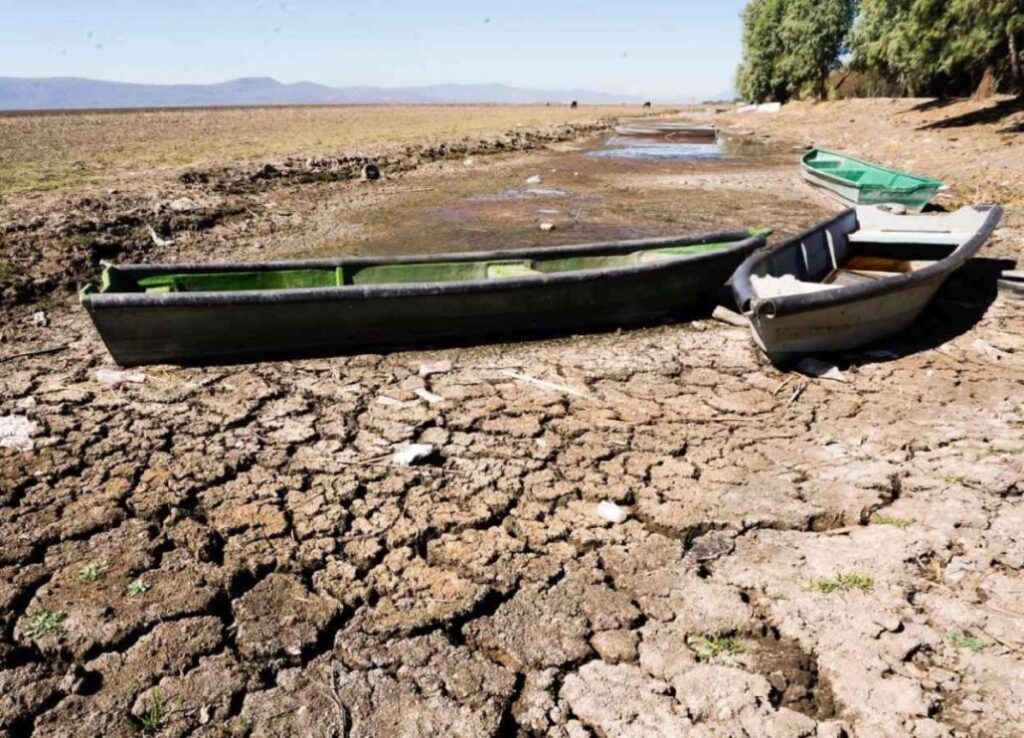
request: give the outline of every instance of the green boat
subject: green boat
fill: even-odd
[[[161,363],[201,364],[332,355],[412,347],[480,343],[512,338],[579,333],[688,317],[701,310],[709,310],[719,289],[748,255],[765,244],[766,232],[741,231],[689,236],[503,251],[378,258],[353,257],[330,260],[216,264],[128,265],[106,266],[99,287],[84,287],[80,297],[114,359],[121,365]]]
[[[802,158],[802,173],[805,181],[828,190],[846,202],[855,205],[900,205],[913,212],[920,212],[944,185],[941,181],[893,170],[839,153],[823,149],[811,149]]]

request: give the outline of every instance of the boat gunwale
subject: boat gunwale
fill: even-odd
[[[158,265],[138,264],[113,265],[117,269],[130,274],[151,276],[159,274],[178,273],[272,271],[308,268],[336,268],[342,266],[378,266],[395,264],[509,260],[542,254],[555,256],[590,255],[597,252],[614,254],[670,246],[691,246],[720,242],[735,242],[721,249],[649,263],[497,279],[460,280],[448,282],[415,282],[265,290],[205,291],[169,293],[121,292],[102,293],[82,291],[81,300],[89,311],[95,309],[133,307],[160,307],[223,304],[246,304],[445,295],[512,290],[652,274],[740,253],[750,253],[764,246],[770,230],[754,233],[747,231],[725,231],[694,235],[484,252],[459,252],[389,257],[346,257],[316,260],[289,260],[258,263],[228,262],[216,264],[190,263]]]
[[[886,191],[896,193],[900,195],[910,195],[931,189],[937,190],[944,186],[944,182],[936,179],[893,169],[825,148],[813,148],[805,153],[801,159],[801,166],[807,174],[822,180],[855,188],[860,191]],[[810,156],[818,153],[824,153],[863,165],[890,174],[907,177],[917,180],[921,183],[913,186],[891,186],[872,184],[861,184],[855,181],[843,178],[815,168],[807,161]]]
[[[817,292],[760,299],[754,292],[751,278],[754,268],[777,252],[792,247],[849,216],[851,212],[856,216],[856,208],[848,208],[837,215],[806,230],[770,248],[753,254],[738,267],[732,278],[733,291],[736,303],[747,317],[772,319],[871,299],[898,292],[935,278],[950,274],[975,255],[999,224],[1003,214],[1002,206],[997,204],[969,206],[979,213],[987,213],[986,218],[970,238],[959,245],[944,258],[922,269],[856,285],[850,285]],[[770,305],[770,311],[763,310]]]

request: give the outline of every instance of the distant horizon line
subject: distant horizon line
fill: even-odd
[[[519,100],[520,104],[557,102],[552,96],[564,95],[566,104],[572,102],[573,95],[606,98],[599,102],[579,102],[590,105],[650,102],[665,105],[691,104],[703,101],[721,101],[731,96],[723,93],[706,96],[682,93],[668,98],[660,98],[643,94],[614,92],[573,86],[532,87],[528,85],[501,81],[479,82],[436,82],[421,84],[400,84],[358,83],[337,85],[307,80],[284,82],[271,75],[253,75],[229,78],[211,82],[182,81],[172,82],[145,82],[68,74],[63,75],[29,76],[0,75],[0,81],[12,83],[40,83],[71,82],[167,89],[182,88],[219,88],[241,83],[260,83],[282,88],[304,88],[343,93],[362,91],[380,93],[423,92],[442,90],[505,90],[511,93],[542,96],[535,101]],[[421,104],[441,104],[442,100],[332,101],[312,101],[305,103],[296,101],[239,103],[228,102],[214,107],[240,107],[298,105]],[[210,105],[188,104],[177,105],[173,103],[141,105],[137,109],[177,107],[211,107]],[[509,101],[481,99],[476,101],[466,100],[453,100],[450,104],[509,104]],[[14,111],[20,109],[31,110],[34,108],[10,108],[4,106],[4,91],[0,89],[0,110]],[[117,104],[108,109],[123,109],[123,105]],[[101,106],[87,109],[102,110],[109,108]]]

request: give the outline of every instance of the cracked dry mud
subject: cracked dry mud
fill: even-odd
[[[30,304],[8,308],[7,353],[69,341],[68,350],[0,363],[0,414],[28,417],[36,426],[32,451],[0,448],[0,735],[126,736],[142,730],[165,736],[541,736],[553,738],[682,736],[772,738],[1020,736],[1024,722],[1024,566],[1023,303],[991,295],[991,272],[982,263],[957,276],[922,321],[920,334],[892,342],[902,358],[849,357],[841,362],[848,383],[806,378],[767,366],[744,329],[708,321],[537,343],[208,368],[146,367],[145,382],[108,386],[95,377],[110,361],[82,310],[55,298],[45,303],[52,325],[33,327]],[[601,165],[583,172],[593,195],[671,213],[687,204],[658,183],[683,171],[727,183],[739,173],[709,165]],[[782,219],[796,207],[756,185],[793,174],[775,160],[742,171],[751,206]],[[557,151],[481,164],[480,186],[579,155]],[[387,461],[395,444],[433,443],[440,455],[429,465],[397,468]],[[271,250],[292,250],[331,227],[323,214],[283,231]],[[189,247],[243,256],[252,238],[219,233],[220,224]],[[777,224],[792,231],[833,207],[794,181],[792,196],[810,211]],[[1017,255],[1021,232],[1013,220],[988,248],[991,255]],[[409,197],[384,212],[437,218],[436,204]],[[441,167],[407,175],[457,189],[464,174]],[[611,525],[595,513],[603,499],[627,508],[627,522]],[[350,192],[334,184],[287,192],[292,201]],[[646,177],[659,196],[652,207],[630,194]],[[420,363],[450,359],[453,370],[420,378]],[[569,394],[507,375],[510,371],[574,389]],[[444,400],[430,404],[415,393],[424,387]],[[334,206],[340,218],[365,196]],[[592,228],[619,228],[613,217]],[[372,234],[386,248],[387,229]]]

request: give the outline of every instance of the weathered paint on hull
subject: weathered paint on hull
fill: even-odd
[[[921,212],[938,192],[938,188],[926,190],[909,196],[882,190],[863,190],[853,185],[845,185],[822,177],[812,170],[802,167],[801,172],[804,180],[812,185],[825,190],[847,204],[852,205],[901,205],[911,212]]]
[[[946,278],[936,278],[899,292],[890,293],[869,299],[775,317],[760,315],[752,316],[751,321],[756,342],[774,362],[785,363],[810,353],[852,350],[904,330],[921,315]]]
[[[630,326],[681,317],[709,308],[716,293],[748,253],[749,248],[693,263],[682,260],[653,274],[643,273],[559,283],[546,282],[488,285],[456,291],[410,294],[408,290],[311,289],[270,301],[238,294],[170,305],[141,305],[129,295],[123,302],[116,295],[85,303],[110,353],[119,364],[237,362],[276,358],[319,356],[430,346],[492,342],[513,338],[561,335]]]

